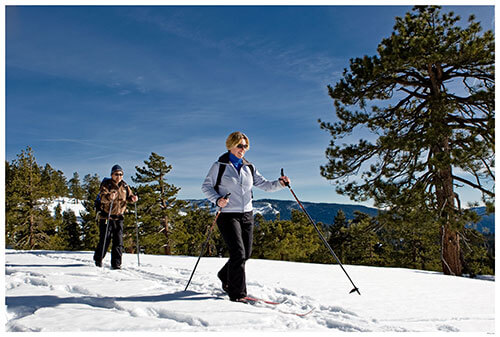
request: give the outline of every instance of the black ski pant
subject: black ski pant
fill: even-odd
[[[247,296],[245,269],[245,263],[250,257],[252,250],[254,221],[253,212],[247,212],[243,213],[221,213],[216,221],[220,232],[228,248],[230,257],[228,261],[218,273],[218,276],[221,280],[223,284],[227,285],[226,290],[231,299],[235,299]]]
[[[112,240],[111,260],[111,264],[113,268],[120,267],[122,262],[123,238],[123,219],[114,219],[110,218],[108,227],[106,224],[108,219],[101,219],[99,223],[100,231],[100,235],[99,242],[95,251],[94,256],[94,260],[97,262],[101,262],[105,255]]]

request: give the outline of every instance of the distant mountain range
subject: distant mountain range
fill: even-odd
[[[378,209],[359,205],[355,205],[331,203],[324,203],[302,202],[314,221],[326,224],[332,224],[338,210],[342,209],[348,220],[353,220],[355,211],[362,212],[371,216],[377,215]],[[291,209],[300,210],[299,206],[295,201],[287,200],[263,199],[253,200],[254,212],[262,214],[266,220],[274,220],[279,212],[281,219],[287,220],[291,218]],[[482,216],[481,221],[469,226],[484,234],[495,233],[495,214],[486,215],[486,207],[478,207],[472,209]],[[54,210],[57,205],[61,205],[62,211],[72,210],[81,222],[80,212],[84,210],[83,204],[70,198],[60,198],[55,200],[49,205],[49,209]],[[189,203],[203,207],[208,204],[212,211],[216,211],[215,207],[206,199],[188,199]]]
[[[471,208],[478,213],[478,215],[482,216],[481,221],[473,225],[469,227],[471,227],[481,232],[482,233],[487,234],[491,233],[494,234],[495,232],[495,215],[494,213],[487,215],[486,212],[486,208],[484,207],[477,207],[475,208]]]
[[[325,224],[332,224],[335,216],[340,208],[344,212],[347,219],[350,220],[355,217],[354,213],[357,211],[373,216],[377,215],[378,209],[359,205],[355,205],[331,203],[324,203],[302,202],[307,211],[316,222],[321,222]],[[254,212],[262,214],[266,220],[274,220],[279,212],[281,219],[286,220],[291,219],[291,209],[301,209],[295,201],[285,200],[263,199],[253,200]],[[483,216],[479,223],[471,225],[471,227],[485,234],[491,233],[495,233],[495,214],[485,215],[486,211],[485,207],[472,208],[479,214]],[[203,206],[209,202],[205,199],[186,200],[199,206]],[[210,206],[214,212],[215,207]]]

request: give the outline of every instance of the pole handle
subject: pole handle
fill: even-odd
[[[218,206],[218,203],[217,203],[219,199],[223,199],[227,200],[231,194],[232,193],[228,193],[222,197],[218,199],[217,200],[215,206]],[[220,210],[223,208],[219,206],[219,210]]]
[[[284,174],[284,170],[282,167],[281,169],[281,177],[285,176]],[[284,182],[284,183],[286,187],[290,187],[289,183],[285,181]]]

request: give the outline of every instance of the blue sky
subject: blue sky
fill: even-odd
[[[9,162],[28,146],[33,147],[38,164],[49,163],[70,178],[75,171],[82,177],[89,173],[108,177],[110,168],[118,162],[124,169],[127,182],[152,152],[160,153],[173,168],[167,180],[180,188],[179,198],[203,198],[200,186],[211,164],[225,151],[225,139],[229,133],[239,130],[249,135],[251,147],[246,156],[266,178],[276,179],[282,166],[292,180],[293,189],[303,201],[354,203],[346,197],[337,195],[333,184],[320,176],[319,167],[327,162],[324,155],[330,136],[320,129],[317,120],[335,121],[334,110],[325,86],[336,83],[350,58],[374,54],[380,41],[391,34],[395,16],[402,16],[412,8],[408,6],[320,6],[233,7],[131,6],[84,6],[20,7],[6,6],[6,82],[5,157]],[[494,29],[494,7],[447,7],[466,19],[470,13],[476,14],[484,29]],[[293,199],[287,190],[270,194],[254,189],[255,198]],[[476,198],[474,194],[467,193],[462,199]]]

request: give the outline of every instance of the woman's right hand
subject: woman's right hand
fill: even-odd
[[[226,199],[222,197],[217,200],[217,205],[222,208],[226,207],[229,201],[229,199]]]

